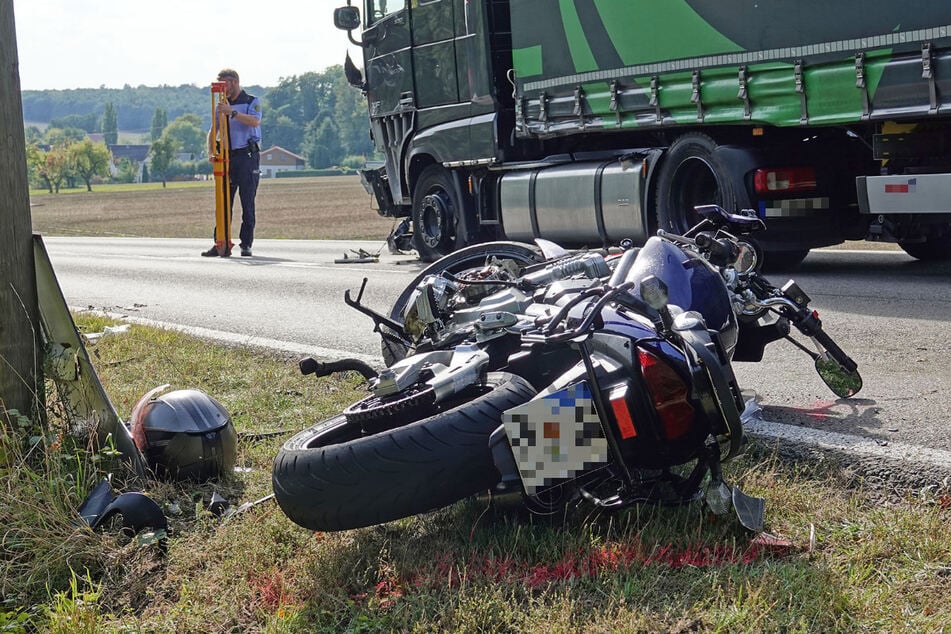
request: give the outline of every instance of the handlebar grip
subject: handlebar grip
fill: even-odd
[[[856,362],[849,357],[832,339],[821,327],[813,336],[816,340],[830,355],[837,362],[848,372],[854,372],[857,368]]]
[[[701,233],[696,236],[695,241],[700,248],[707,251],[709,261],[716,266],[725,266],[735,261],[738,255],[738,248],[732,241],[724,239],[716,239],[704,233]]]
[[[815,339],[828,353],[838,363],[849,372],[854,372],[857,368],[856,362],[849,357],[822,328],[822,324],[816,312],[811,312],[803,308],[792,323],[804,334]]]

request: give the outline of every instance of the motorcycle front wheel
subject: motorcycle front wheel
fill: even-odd
[[[459,275],[468,270],[482,268],[488,259],[494,256],[499,259],[512,259],[523,267],[544,261],[544,256],[536,245],[507,241],[498,241],[472,245],[449,254],[426,267],[408,284],[395,301],[388,314],[388,318],[403,323],[403,313],[413,293],[421,282],[428,276],[447,272]],[[386,326],[381,326],[385,333],[381,343],[381,352],[385,365],[389,366],[407,356],[409,350],[405,344],[387,335]]]
[[[343,413],[300,432],[285,443],[274,462],[272,480],[275,497],[282,511],[295,523],[311,530],[336,531],[373,525],[439,508],[492,487],[499,479],[488,444],[489,436],[500,424],[503,411],[528,401],[536,392],[527,381],[513,374],[494,372],[488,374],[484,385],[471,387],[437,412],[393,429],[367,434],[359,423],[349,422]]]

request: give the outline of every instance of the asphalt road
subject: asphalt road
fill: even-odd
[[[769,346],[763,363],[735,365],[740,384],[762,406],[762,415],[749,422],[749,429],[784,442],[791,439],[860,455],[867,461],[903,466],[909,471],[951,474],[951,408],[947,407],[951,370],[947,360],[951,336],[951,265],[922,264],[898,251],[814,251],[795,273],[768,275],[778,285],[791,275],[812,298],[828,332],[858,363],[866,385],[856,399],[836,399],[815,375],[810,358],[784,341]],[[413,257],[382,254],[377,264],[334,263],[353,249],[385,251],[383,243],[361,242],[258,240],[253,258],[202,258],[198,254],[209,245],[201,240],[106,238],[45,238],[46,244],[67,301],[72,307],[104,310],[140,321],[188,329],[200,335],[330,358],[354,356],[379,364],[379,338],[371,332],[371,320],[342,304],[345,289],[357,292],[364,277],[369,278],[363,302],[382,312],[422,267]]]

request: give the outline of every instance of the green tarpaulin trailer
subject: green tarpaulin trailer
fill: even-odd
[[[768,222],[761,239],[773,264],[798,263],[811,248],[864,238],[895,241],[918,259],[951,258],[951,168],[948,118],[951,106],[951,3],[841,0],[832,3],[807,0],[368,0],[360,7],[343,7],[334,18],[364,50],[364,72],[350,75],[367,95],[372,137],[384,160],[363,170],[364,184],[377,200],[380,214],[412,220],[412,244],[428,261],[467,244],[503,237],[520,240],[544,237],[570,246],[611,244],[625,238],[641,241],[658,229],[683,232],[697,220],[693,206],[715,202],[729,209],[753,209]]]

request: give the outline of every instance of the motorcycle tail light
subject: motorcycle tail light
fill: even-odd
[[[688,400],[689,388],[683,379],[664,361],[653,353],[639,348],[638,353],[642,375],[647,385],[652,401],[661,423],[664,434],[668,440],[676,440],[683,437],[690,431],[694,418],[694,409]]]

